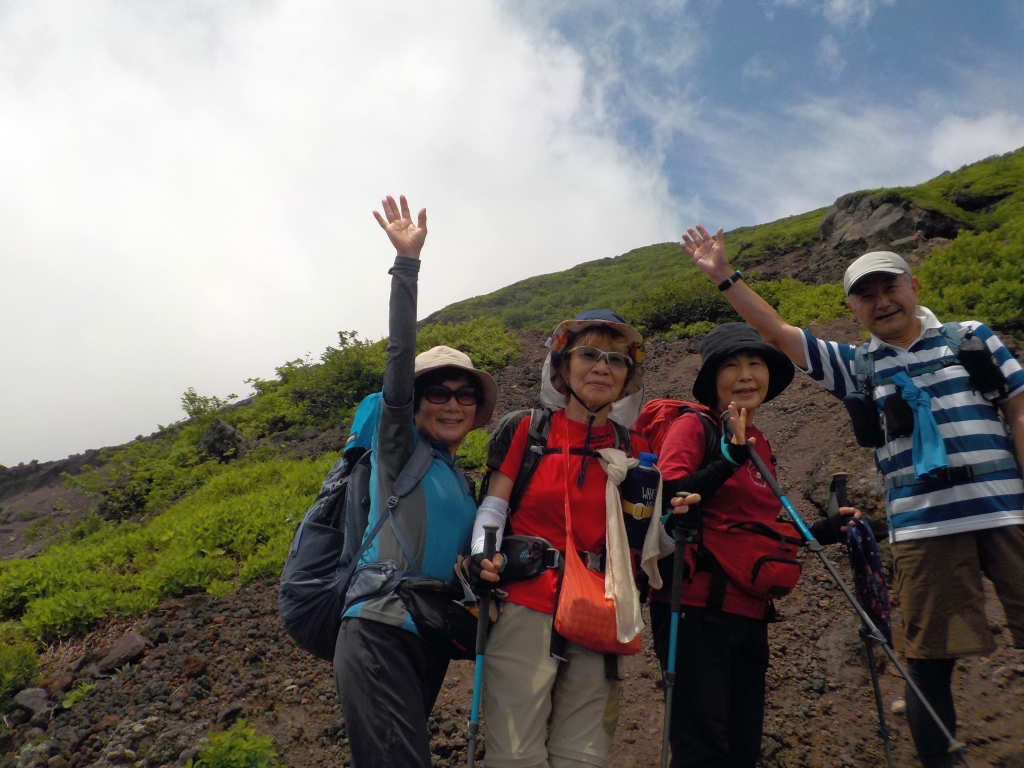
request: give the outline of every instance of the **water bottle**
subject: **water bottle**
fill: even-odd
[[[650,521],[651,515],[655,513],[654,507],[661,473],[653,466],[658,456],[648,453],[639,453],[639,465],[629,470],[620,487],[620,492],[626,531],[630,547],[634,549],[642,549]]]

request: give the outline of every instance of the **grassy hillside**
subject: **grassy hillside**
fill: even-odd
[[[452,304],[428,317],[426,322],[460,322],[477,317],[493,318],[514,329],[550,331],[557,323],[582,311],[594,308],[619,308],[634,298],[638,292],[667,280],[686,279],[697,272],[676,243],[662,243],[636,249],[620,256],[587,262],[561,272],[529,278],[487,295]],[[726,234],[727,246],[739,264],[786,252],[813,242],[815,231],[826,209],[820,209],[760,226],[740,228]]]

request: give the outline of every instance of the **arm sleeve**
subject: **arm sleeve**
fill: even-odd
[[[817,382],[831,394],[840,399],[856,390],[855,367],[854,363],[855,347],[837,342],[821,341],[807,331],[802,330],[805,349],[805,355],[808,365],[806,369],[797,367]]]
[[[419,259],[397,256],[390,272],[392,278],[389,317],[389,337],[384,377],[382,410],[377,435],[377,460],[382,476],[395,477],[411,455],[416,438],[413,422],[414,405],[413,401],[416,328],[417,281],[420,264]]]
[[[670,500],[678,492],[699,493],[705,502],[733,475],[737,468],[722,455],[701,468],[704,458],[706,445],[704,428],[697,414],[683,414],[670,426],[662,446],[659,466],[663,475],[663,514],[672,511]]]
[[[485,534],[484,526],[488,524],[495,524],[498,529],[496,536],[496,551],[500,551],[504,529],[508,515],[508,502],[493,496],[488,496],[483,501],[478,509],[473,528],[471,554],[475,555],[484,553]]]

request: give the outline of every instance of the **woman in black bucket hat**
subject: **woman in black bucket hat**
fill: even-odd
[[[700,530],[700,546],[688,545],[693,573],[682,585],[682,611],[678,631],[676,679],[671,712],[670,740],[673,768],[715,766],[753,768],[760,754],[765,698],[765,676],[769,661],[768,624],[775,612],[772,601],[734,577],[738,548],[749,546],[749,542],[731,542],[711,555],[711,532],[746,526],[775,526],[782,506],[749,457],[756,450],[774,475],[774,459],[766,437],[752,424],[759,406],[781,394],[794,378],[794,366],[784,354],[766,343],[753,327],[745,323],[725,323],[710,331],[700,345],[702,364],[691,392],[706,409],[686,409],[669,427],[658,453],[667,495],[679,491],[701,494],[700,523],[692,519],[684,526]],[[651,616],[656,652],[664,665],[668,656],[672,597],[667,586],[652,595]],[[722,412],[728,412],[735,434],[730,443],[722,438]],[[794,584],[800,566],[793,560],[788,573]],[[825,543],[831,543],[822,529],[816,526]]]

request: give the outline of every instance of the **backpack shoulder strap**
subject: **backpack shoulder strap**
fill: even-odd
[[[961,332],[963,328],[962,324],[956,321],[953,321],[942,324],[941,333],[955,358],[959,356],[960,347],[963,340]]]
[[[544,454],[544,449],[547,444],[550,431],[552,413],[548,409],[535,409],[530,410],[530,423],[522,460],[519,471],[515,479],[509,502],[509,514],[513,513],[517,508]]]
[[[613,428],[614,436],[614,448],[621,450],[631,457],[632,453],[631,430],[627,427],[613,420],[608,419]]]
[[[701,466],[705,466],[721,455],[721,430],[708,413],[696,407],[684,403],[679,410],[679,417],[690,412],[696,415],[704,431],[705,439],[705,451]]]
[[[872,357],[869,351],[869,342],[865,342],[856,349],[854,355],[855,373],[857,390],[871,397],[873,386],[873,362]]]
[[[348,565],[349,570],[354,570],[362,556],[376,538],[386,521],[390,519],[400,499],[412,491],[426,474],[433,462],[434,454],[427,440],[420,439],[396,480],[391,494],[373,527],[363,539]],[[398,527],[392,524],[392,529],[410,565],[417,562],[415,556]]]

